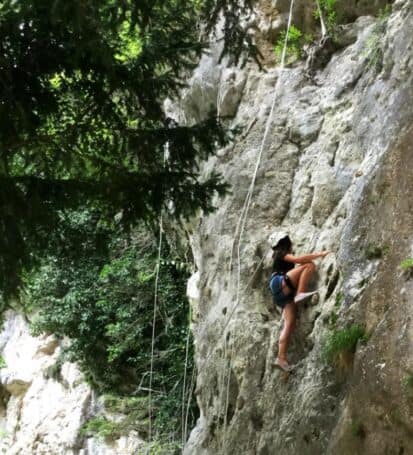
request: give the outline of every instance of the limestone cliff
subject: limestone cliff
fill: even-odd
[[[187,123],[202,118],[212,106],[233,119],[227,122],[241,131],[233,143],[208,162],[204,171],[219,169],[230,184],[233,192],[218,203],[218,210],[212,215],[199,217],[191,226],[191,242],[198,272],[190,282],[198,374],[196,392],[201,415],[184,451],[187,455],[238,454],[413,454],[413,410],[411,385],[413,368],[413,281],[410,273],[400,269],[400,262],[413,256],[413,3],[408,0],[396,0],[387,19],[378,15],[385,2],[337,2],[338,8],[349,23],[342,27],[335,45],[317,66],[317,60],[293,64],[282,72],[269,58],[265,73],[252,64],[240,69],[218,61],[218,45],[202,60],[178,106],[169,106],[170,115]],[[272,307],[268,286],[268,238],[273,229],[281,227],[291,233],[297,254],[327,249],[333,253],[320,263],[314,285],[320,289],[319,299],[299,307],[299,320],[290,351],[295,370],[288,378],[271,367],[282,320]],[[357,323],[365,328],[368,340],[358,343],[354,357],[340,367],[324,361],[323,349],[331,332]],[[265,41],[286,19],[289,1],[262,2],[251,22],[257,27],[257,40],[265,51]],[[255,167],[277,80],[280,76],[270,130],[262,155],[238,257],[239,220]],[[308,29],[314,28],[313,2],[296,2],[293,21]]]
[[[70,362],[64,362],[57,375],[55,366],[63,345],[53,336],[32,337],[30,333],[28,322],[20,314],[8,310],[4,316],[3,328],[0,334],[0,348],[2,353],[4,364],[0,370],[0,387],[1,395],[0,418],[0,452],[9,455],[134,455],[143,444],[137,433],[132,431],[127,435],[110,441],[95,437],[86,437],[81,431],[82,426],[91,416],[103,415],[107,416],[101,401],[86,383],[77,366]],[[113,419],[121,416],[109,416]]]

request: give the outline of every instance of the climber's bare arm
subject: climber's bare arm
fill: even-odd
[[[291,254],[287,254],[284,258],[285,261],[290,262],[297,264],[301,264],[308,263],[318,258],[323,258],[330,252],[326,251],[322,251],[322,252],[307,254],[308,255],[296,256]]]

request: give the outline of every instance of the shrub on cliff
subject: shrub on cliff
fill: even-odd
[[[365,341],[367,338],[364,329],[358,325],[352,325],[350,327],[332,331],[325,343],[323,351],[323,357],[327,362],[339,364],[341,366],[348,366],[349,358],[352,358],[359,340]]]

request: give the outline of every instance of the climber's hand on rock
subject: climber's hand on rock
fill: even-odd
[[[329,251],[323,251],[320,253],[320,257],[324,258],[326,256],[331,252]]]

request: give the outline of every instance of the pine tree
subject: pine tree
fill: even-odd
[[[32,264],[38,250],[47,245],[50,233],[56,232],[64,210],[92,203],[99,208],[102,218],[110,219],[121,211],[125,224],[138,218],[151,222],[166,206],[177,217],[190,217],[198,207],[210,212],[214,195],[225,193],[226,186],[216,172],[202,181],[200,177],[199,161],[207,158],[226,141],[226,136],[214,114],[202,124],[181,127],[165,117],[162,106],[166,96],[177,96],[183,85],[183,76],[193,69],[206,45],[196,26],[203,16],[207,33],[213,28],[222,10],[226,19],[224,52],[232,52],[236,59],[240,59],[245,33],[236,22],[240,9],[236,1],[152,0],[73,0],[66,2],[59,0],[4,0],[0,7],[0,286],[7,295],[18,287],[20,272]],[[169,156],[164,166],[165,147]]]

